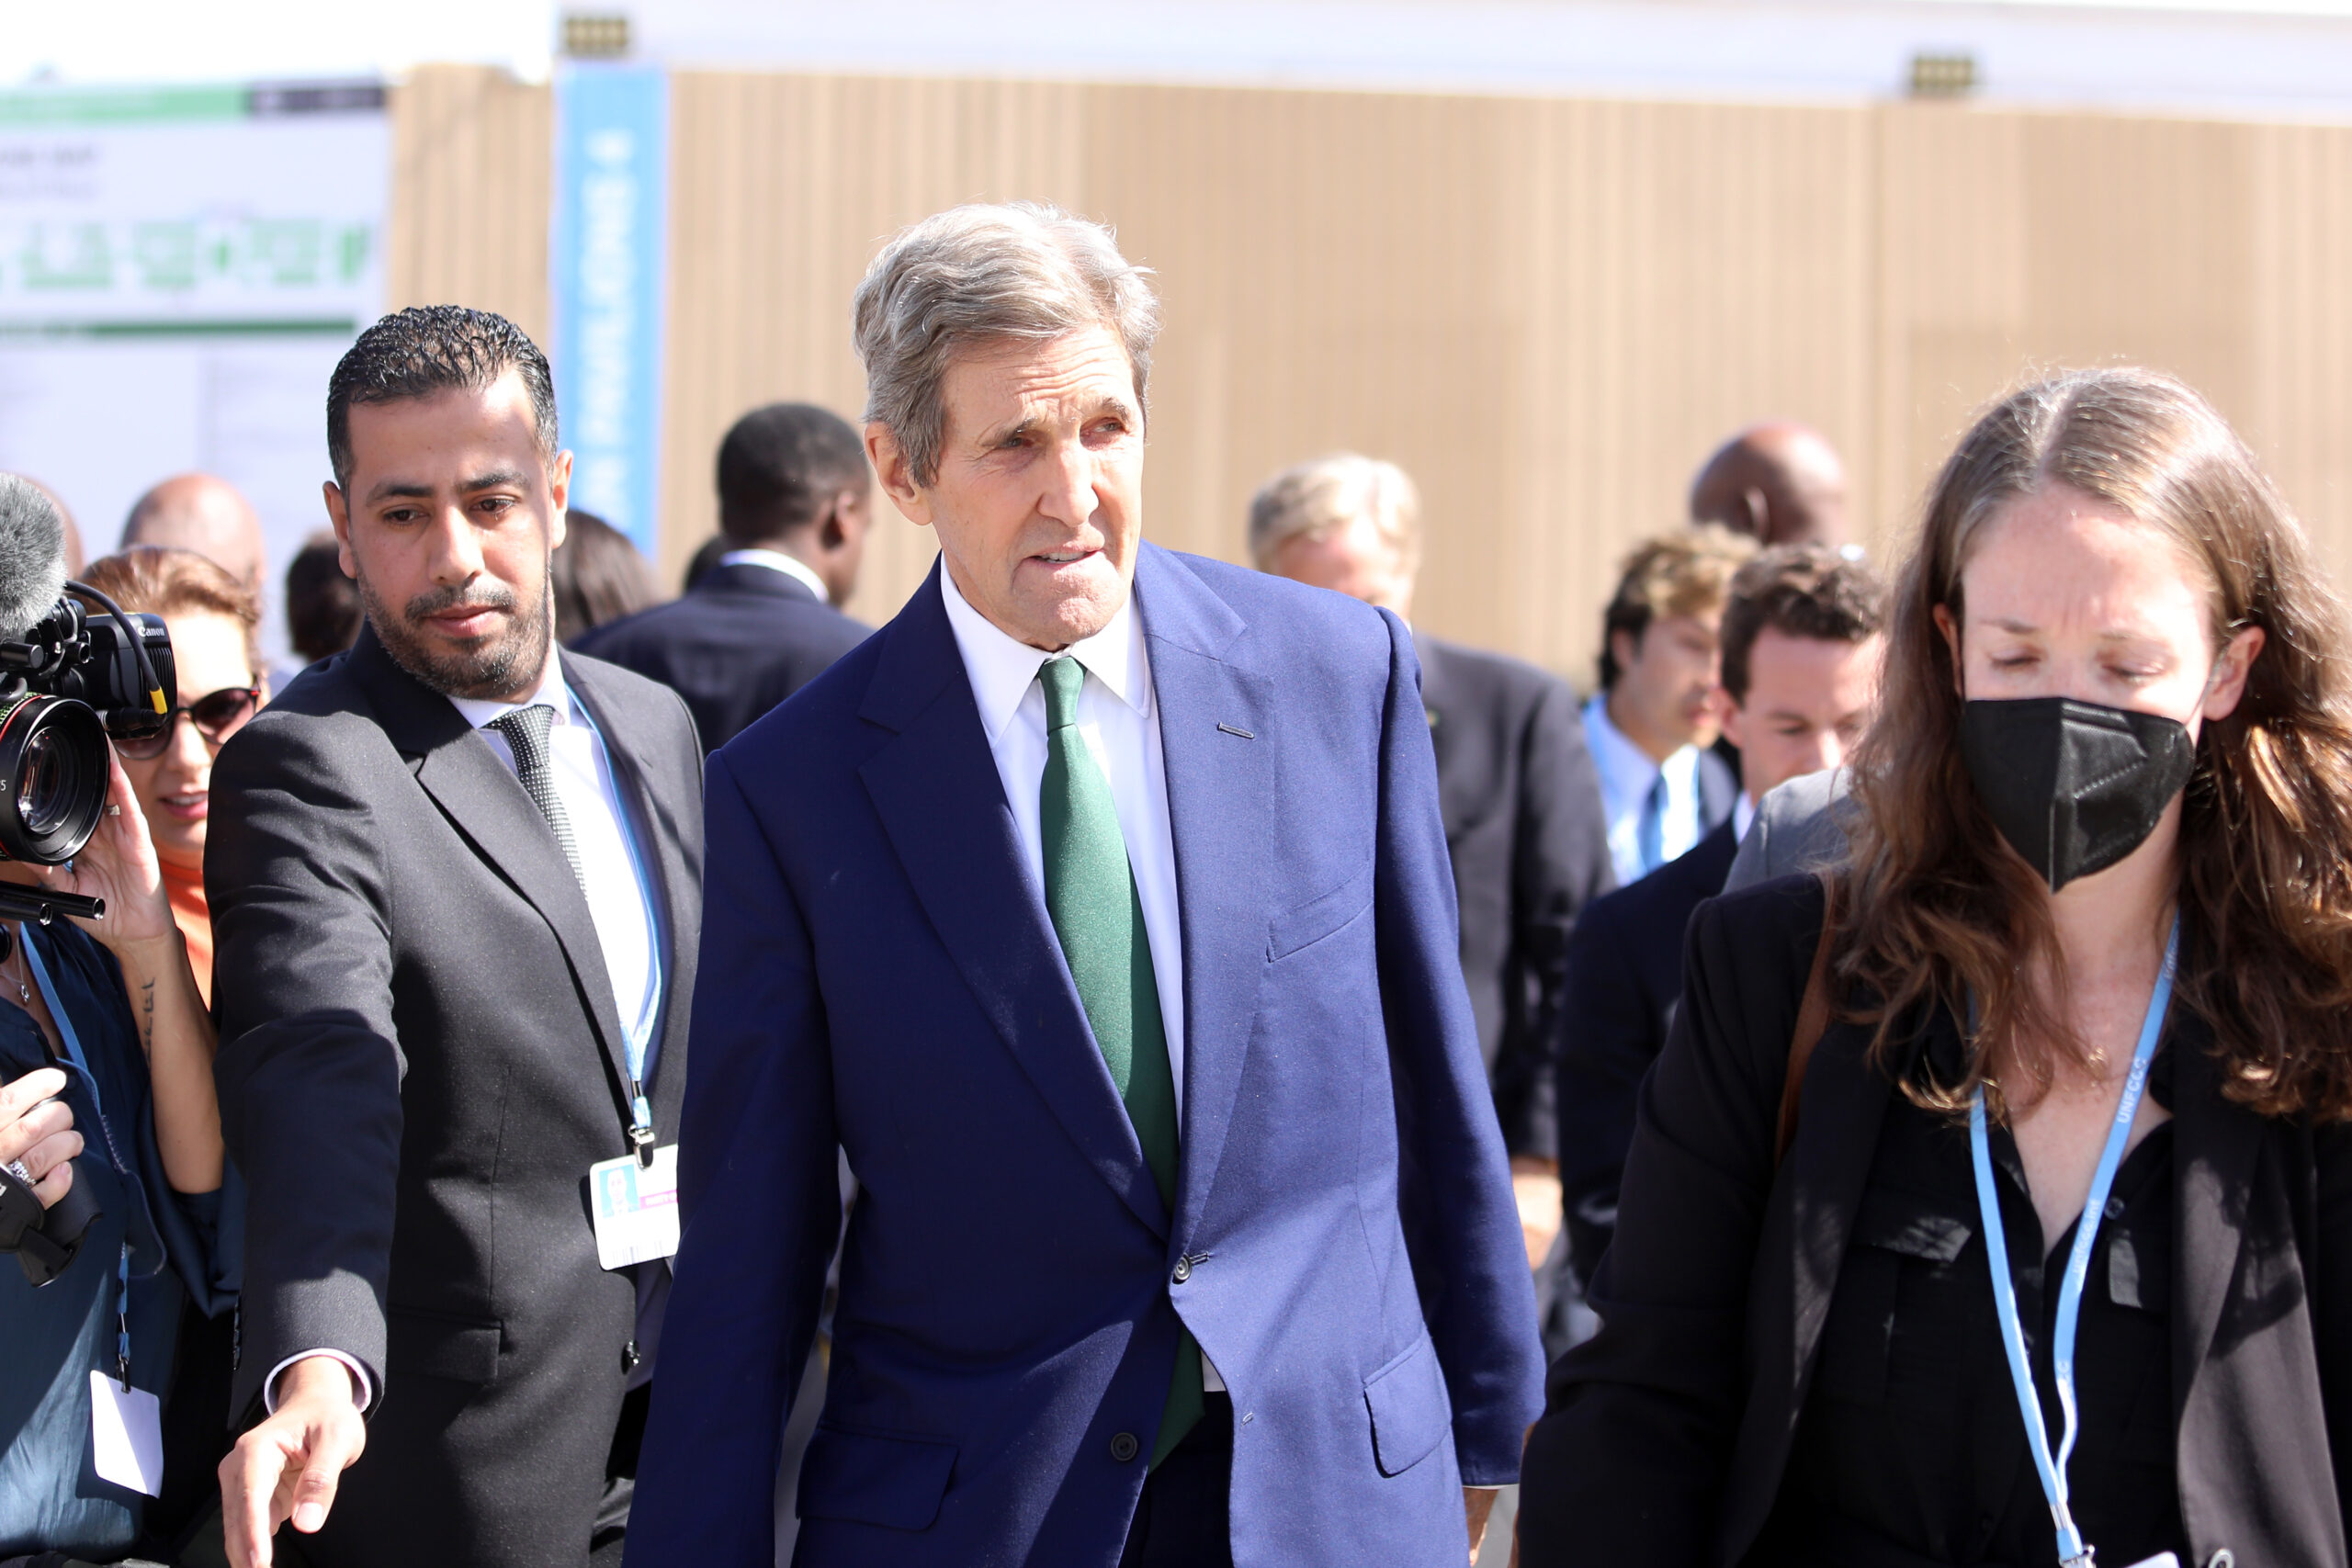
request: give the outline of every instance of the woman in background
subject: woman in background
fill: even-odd
[[[566,536],[549,557],[549,581],[554,602],[556,639],[567,647],[590,629],[648,608],[661,596],[650,565],[628,536],[597,515],[573,507],[566,513]]]
[[[179,702],[160,736],[143,741],[117,741],[116,748],[146,818],[175,919],[186,937],[193,973],[209,1007],[212,984],[212,934],[202,875],[212,764],[221,744],[246,723],[266,699],[255,635],[260,607],[245,585],[202,555],[176,548],[141,545],[89,564],[84,581],[110,596],[127,612],[159,615],[171,636]]]
[[[1555,1366],[1524,1467],[1520,1536],[1529,1568],[1805,1563],[1810,1568],[2086,1564],[2342,1565],[2352,1479],[2352,729],[2346,621],[2302,532],[2238,438],[2196,392],[2143,370],[2069,374],[2018,391],[1984,414],[1943,468],[1894,604],[1880,713],[1856,762],[1853,853],[1826,878],[1785,877],[1705,904],[1691,921],[1682,1010],[1645,1089],[1613,1240],[1590,1292],[1603,1329]],[[1792,1050],[1818,1039],[1792,1086]]]

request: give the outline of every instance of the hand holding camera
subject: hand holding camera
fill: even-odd
[[[89,1194],[74,1187],[72,1162],[82,1153],[83,1141],[61,1096],[67,1084],[63,1071],[43,1067],[0,1087],[0,1251],[13,1253],[34,1285],[48,1284],[74,1260],[82,1238],[98,1213]]]

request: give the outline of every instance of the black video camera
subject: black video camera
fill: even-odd
[[[165,625],[158,615],[126,614],[108,597],[78,582],[66,584],[67,595],[17,640],[0,641],[0,854],[20,862],[59,865],[76,856],[95,831],[107,800],[109,737],[134,739],[155,736],[168,721],[175,698],[175,670]],[[87,913],[69,899],[52,895],[51,899],[72,913]],[[86,599],[99,608],[93,616],[80,601]],[[23,890],[9,887],[0,902]]]

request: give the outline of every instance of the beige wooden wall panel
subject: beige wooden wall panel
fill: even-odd
[[[488,68],[435,66],[416,71],[390,95],[394,160],[387,289],[388,307],[460,302],[505,315],[543,343],[549,324],[548,243],[551,147],[550,94]]]
[[[2352,562],[2352,130],[2008,112],[1937,104],[1803,108],[699,73],[675,78],[662,567],[670,581],[715,524],[710,460],[727,424],[760,401],[809,398],[855,417],[864,386],[847,341],[849,297],[876,247],[900,226],[959,200],[1039,197],[1116,224],[1128,254],[1158,269],[1168,317],[1153,375],[1148,531],[1165,544],[1239,558],[1246,497],[1277,466],[1344,446],[1396,458],[1422,483],[1430,535],[1418,619],[1437,631],[1517,652],[1583,680],[1615,561],[1635,538],[1678,521],[1690,473],[1713,443],[1746,420],[1785,416],[1818,424],[1848,455],[1867,535],[1892,546],[1971,412],[2031,371],[2131,360],[2174,370],[2205,389],[2243,430],[2335,561]],[[466,299],[545,328],[548,96],[483,72],[420,72],[396,97],[395,299]],[[855,609],[872,620],[890,615],[930,565],[931,537],[885,511]]]
[[[768,398],[808,397],[854,412],[863,387],[847,344],[849,293],[876,243],[902,225],[957,200],[1035,197],[1114,222],[1129,254],[1158,270],[1169,321],[1154,369],[1148,531],[1168,545],[1239,558],[1248,494],[1281,465],[1347,446],[1395,458],[1416,475],[1427,498],[1430,540],[1419,618],[1436,629],[1580,669],[1614,561],[1634,537],[1677,520],[1689,472],[1713,442],[1744,419],[1771,414],[1813,420],[1868,464],[1874,415],[1869,388],[1871,154],[1868,120],[1848,110],[1713,109],[1346,94],[685,74],[674,84],[673,276],[663,566],[671,573],[714,524],[708,456],[733,416]],[[930,538],[886,516],[856,607],[870,617],[889,614],[929,565]]]

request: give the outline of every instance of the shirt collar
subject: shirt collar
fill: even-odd
[[[561,673],[560,648],[551,642],[540,682],[533,693],[518,701],[502,702],[450,696],[449,700],[473,728],[480,729],[512,712],[535,705],[545,705],[554,709],[554,725],[576,723],[574,698]]]
[[[1037,670],[1053,655],[1021,642],[988,620],[967,602],[943,558],[938,570],[944,604],[970,681],[985,731],[992,745],[1036,682]],[[1120,700],[1141,716],[1149,716],[1152,694],[1148,660],[1131,590],[1103,630],[1064,649]]]
[[[1586,712],[1589,742],[1598,770],[1629,797],[1635,798],[1645,793],[1661,770],[1660,765],[1627,737],[1613,723],[1608,715],[1605,694],[1597,694],[1588,701]]]
[[[779,572],[797,581],[814,593],[821,604],[831,603],[831,592],[821,578],[805,563],[785,552],[768,548],[752,547],[729,551],[722,556],[717,564],[727,567],[744,565],[763,568]]]

